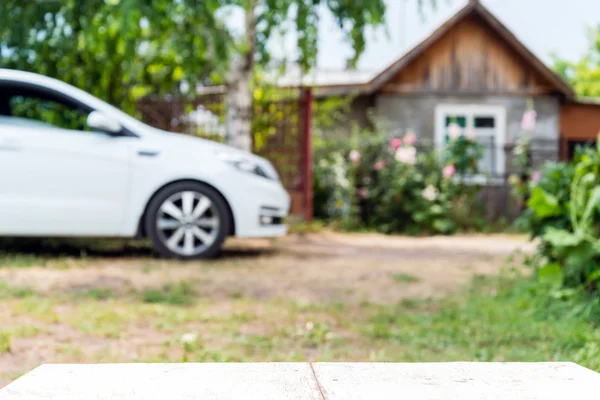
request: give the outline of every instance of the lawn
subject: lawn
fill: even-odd
[[[31,248],[16,247],[0,257],[0,387],[43,362],[123,362],[240,361],[442,361],[465,360],[488,361],[533,361],[570,360],[600,370],[600,331],[589,319],[590,312],[578,303],[556,302],[549,308],[546,297],[534,291],[526,278],[514,278],[525,272],[520,268],[510,273],[509,267],[520,262],[519,256],[506,260],[517,248],[529,249],[519,238],[493,237],[410,239],[360,235],[315,234],[290,237],[276,242],[262,241],[230,244],[222,259],[205,262],[181,263],[155,259],[144,247],[127,248],[125,256],[115,257],[112,249],[86,249],[82,257],[79,248],[42,244],[32,256]]]

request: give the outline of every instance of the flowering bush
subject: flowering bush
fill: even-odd
[[[432,151],[417,151],[417,135],[410,131],[402,137],[389,139],[371,132],[364,132],[341,146],[344,150],[325,151],[315,166],[315,209],[319,217],[331,219],[345,218],[350,227],[366,227],[388,233],[401,232],[412,234],[427,233],[451,233],[459,229],[469,229],[477,219],[473,217],[474,203],[474,190],[465,190],[465,185],[456,177],[459,173],[464,175],[477,172],[477,165],[482,153],[478,145],[473,139],[460,134],[450,139],[447,148],[442,155]]]
[[[317,218],[328,219],[343,219],[350,215],[351,196],[352,186],[349,180],[348,165],[342,152],[332,152],[326,156],[322,156],[316,163],[314,167],[314,213]]]

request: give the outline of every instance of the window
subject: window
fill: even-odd
[[[23,126],[42,126],[81,131],[88,130],[86,123],[89,110],[80,104],[70,99],[40,88],[29,86],[20,86],[15,83],[0,83],[0,121],[4,124],[9,124]]]
[[[478,182],[490,176],[493,182],[505,177],[506,169],[504,148],[506,135],[506,111],[504,107],[500,106],[472,105],[440,105],[436,107],[435,138],[436,148],[442,150],[449,137],[448,127],[454,122],[463,129],[463,134],[466,129],[472,130],[477,141],[484,146],[484,154],[478,166],[481,176],[475,177]]]

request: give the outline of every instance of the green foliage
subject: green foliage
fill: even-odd
[[[4,57],[0,57],[0,67],[12,68],[35,72],[57,78],[74,85],[130,112],[134,112],[136,100],[144,95],[178,92],[184,81],[189,88],[208,80],[213,71],[222,69],[227,57],[228,34],[214,15],[223,4],[218,0],[205,1],[187,0],[130,0],[98,1],[94,0],[42,1],[23,2],[19,0],[5,0],[0,8],[0,48]]]
[[[368,27],[378,27],[384,23],[386,7],[385,1],[381,0],[360,1],[348,0],[290,0],[286,1],[274,0],[259,0],[256,4],[257,22],[256,58],[259,64],[265,65],[277,61],[289,61],[296,62],[306,71],[317,63],[320,11],[325,8],[330,12],[346,41],[350,43],[354,51],[353,61],[356,62],[365,49],[366,43],[366,38],[365,34]],[[277,35],[285,34],[289,32],[296,32],[296,45],[298,52],[298,58],[294,60],[273,60],[269,46],[269,39]],[[232,0],[223,3],[241,3],[246,7],[252,2],[243,2]]]
[[[182,281],[183,282],[165,284],[161,289],[148,289],[144,290],[141,296],[143,302],[150,303],[162,303],[174,305],[180,305],[184,306],[193,304],[197,295],[196,291],[193,285],[188,282]]]
[[[319,218],[342,220],[347,229],[373,229],[386,233],[401,232],[410,234],[431,233],[447,234],[476,227],[481,220],[473,214],[479,209],[475,202],[475,195],[480,187],[464,183],[466,177],[477,173],[477,164],[482,154],[479,144],[462,137],[450,141],[443,154],[432,151],[418,151],[415,146],[416,136],[412,133],[406,134],[403,139],[397,138],[390,140],[384,135],[376,132],[357,130],[350,141],[318,143],[315,154],[315,210]],[[454,176],[458,170],[451,162],[461,163],[461,177]]]
[[[33,289],[27,286],[17,285],[12,285],[7,282],[0,280],[0,300],[14,298],[23,298],[33,296],[35,293]]]
[[[421,280],[413,275],[402,273],[392,274],[392,279],[397,282],[402,284],[409,283],[415,283],[420,281]]]
[[[351,203],[353,196],[352,191],[353,187],[348,176],[348,166],[342,152],[330,152],[327,154],[319,154],[319,160],[315,163],[313,171],[314,181],[313,189],[314,215],[316,218],[329,219],[343,219],[349,217],[351,208]]]
[[[570,185],[574,176],[574,168],[571,164],[565,163],[546,163],[542,168],[540,172],[541,177],[539,183],[532,182],[530,181],[527,185],[525,193],[531,193],[528,203],[528,206],[516,222],[516,224],[520,229],[531,233],[532,238],[540,237],[545,231],[546,227],[552,227],[564,229],[569,229],[570,225],[569,214],[567,207],[570,199]]]
[[[553,69],[566,80],[574,89],[579,96],[592,97],[600,97],[600,25],[588,31],[589,43],[588,53],[580,60],[575,62],[563,59],[555,56]]]
[[[599,346],[600,332],[597,325],[600,314],[600,303],[598,299],[591,300],[585,292],[576,290],[568,297],[558,298],[545,288],[527,277],[507,277],[475,279],[469,292],[443,299],[405,302],[394,307],[381,307],[364,326],[363,334],[375,347],[383,342],[401,348],[407,348],[404,361],[460,361],[466,359],[473,361],[513,362],[524,361],[573,361],[593,369],[600,370]]]
[[[105,300],[111,298],[115,296],[115,294],[113,290],[109,288],[91,288],[91,289],[79,291],[76,293],[78,297],[88,298],[96,300]]]
[[[478,173],[478,163],[484,155],[484,146],[476,142],[468,139],[464,136],[461,136],[454,140],[448,140],[445,147],[444,156],[445,165],[454,165],[459,176],[471,176]]]
[[[11,352],[12,342],[12,338],[9,332],[0,332],[0,355]]]
[[[540,218],[544,218],[556,216],[561,215],[561,209],[558,198],[552,194],[545,191],[540,186],[536,186],[532,191],[531,197],[528,202],[528,206],[532,208],[536,217]]]
[[[598,279],[600,275],[600,204],[600,148],[594,149],[579,149],[573,162],[569,164],[561,164],[547,165],[540,183],[533,187],[525,215],[521,219],[521,224],[531,230],[532,236],[542,238],[539,250],[540,260],[538,274],[540,281],[559,286],[563,285],[569,288],[585,287],[594,292],[598,287]]]
[[[384,0],[373,0],[368,2],[311,0],[260,0],[252,2],[237,0],[125,0],[99,1],[93,0],[35,1],[5,0],[0,9],[0,67],[19,69],[39,73],[60,79],[76,86],[131,113],[135,111],[135,100],[150,94],[187,94],[199,84],[223,84],[227,64],[233,54],[247,54],[249,37],[237,37],[239,28],[226,23],[231,11],[237,8],[245,10],[250,7],[256,18],[256,53],[249,56],[268,69],[276,61],[283,65],[292,61],[307,70],[315,66],[318,50],[318,19],[323,7],[329,10],[341,31],[354,50],[355,62],[365,49],[365,33],[367,28],[380,26],[384,21],[386,7]],[[271,39],[289,33],[295,33],[298,56],[296,60],[273,60],[269,46]]]

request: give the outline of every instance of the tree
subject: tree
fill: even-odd
[[[579,96],[590,97],[600,97],[600,25],[589,31],[589,46],[588,53],[581,60],[574,62],[562,59],[556,56],[554,58],[554,70],[570,83]]]
[[[297,63],[305,71],[315,66],[318,50],[318,27],[320,10],[327,9],[332,13],[340,29],[344,31],[355,52],[354,61],[356,61],[365,48],[365,28],[380,26],[384,21],[386,7],[383,0],[243,0],[239,4],[245,11],[245,28],[244,35],[238,46],[238,53],[233,55],[227,77],[227,107],[226,128],[230,143],[237,147],[248,150],[251,146],[251,83],[255,61],[265,66],[272,61],[267,45],[274,35],[293,32],[297,38],[296,44],[298,55]]]
[[[36,1],[3,0],[0,10],[0,67],[19,69],[43,74],[66,81],[132,113],[137,99],[148,94],[160,94],[184,92],[199,83],[210,83],[211,73],[225,65],[227,58],[227,31],[214,16],[221,5],[220,1],[186,0],[43,0]]]
[[[365,48],[365,35],[367,28],[381,26],[385,18],[385,0],[40,0],[34,1],[4,0],[0,12],[0,67],[17,68],[56,77],[83,89],[130,112],[134,112],[136,99],[147,94],[176,93],[194,95],[197,85],[225,82],[228,88],[226,102],[226,127],[229,143],[250,151],[252,96],[251,87],[256,63],[266,69],[277,67],[269,52],[268,43],[278,35],[293,34],[297,39],[297,63],[305,72],[315,66],[318,52],[318,25],[321,12],[331,12],[353,49],[355,63]],[[242,10],[245,16],[243,35],[236,37],[224,16],[227,10]],[[415,0],[420,4],[425,0]]]

